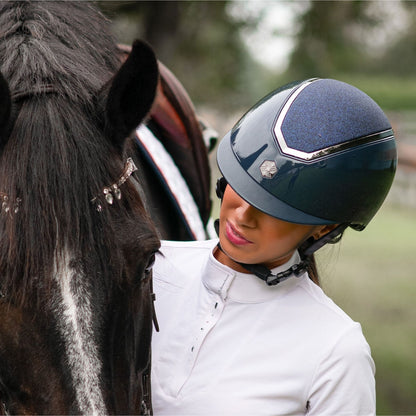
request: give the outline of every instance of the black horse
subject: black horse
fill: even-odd
[[[149,411],[145,404],[147,392],[143,383],[143,375],[148,371],[152,323],[151,265],[161,237],[176,238],[173,230],[156,229],[144,207],[155,208],[150,214],[157,224],[168,224],[171,213],[167,207],[158,207],[161,197],[156,195],[148,173],[135,149],[131,133],[147,115],[154,99],[158,78],[158,65],[152,50],[144,43],[136,41],[127,60],[122,64],[106,18],[86,2],[53,2],[0,2],[0,243],[0,414],[135,414]]]

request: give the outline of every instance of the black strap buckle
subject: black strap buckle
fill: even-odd
[[[240,263],[240,265],[264,281],[265,281],[267,285],[272,286],[276,285],[288,279],[293,275],[298,277],[307,271],[308,265],[308,259],[306,259],[292,266],[288,269],[284,271],[278,273],[274,275],[268,268],[262,265],[256,264],[248,264]]]

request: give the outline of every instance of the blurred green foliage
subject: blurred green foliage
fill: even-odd
[[[384,205],[374,219],[363,232],[347,230],[338,246],[327,246],[318,253],[318,261],[322,284],[326,293],[355,320],[360,322],[364,333],[372,349],[372,355],[376,365],[377,415],[416,415],[416,359],[415,355],[416,337],[416,310],[414,303],[416,296],[416,287],[414,279],[416,264],[416,214],[413,208],[398,207],[389,203]]]
[[[144,39],[152,45],[159,59],[168,66],[184,85],[196,105],[210,103],[224,109],[250,104],[258,98],[258,91],[264,89],[257,84],[264,82],[262,73],[268,73],[248,53],[240,35],[242,30],[249,28],[255,28],[258,22],[253,18],[247,17],[243,20],[231,17],[227,12],[228,1],[102,1],[98,3],[106,15],[114,21],[116,33],[120,41],[129,44],[137,37]]]
[[[258,30],[263,15],[273,6],[273,2],[264,2],[263,14],[231,13],[232,0],[216,1],[97,1],[98,5],[112,19],[119,42],[130,43],[137,37],[147,40],[154,48],[159,59],[167,65],[182,82],[196,105],[208,105],[223,111],[231,112],[235,109],[247,108],[268,92],[280,85],[294,80],[315,77],[329,77],[342,79],[364,90],[386,109],[416,109],[415,95],[416,79],[414,72],[416,65],[416,2],[403,2],[402,11],[406,19],[402,26],[393,26],[391,14],[397,12],[397,8],[390,9],[396,2],[371,0],[302,2],[310,7],[301,7],[294,20],[293,37],[295,42],[287,70],[282,72],[266,68],[253,59],[244,41],[243,35]],[[297,1],[285,2],[286,7],[293,7]],[[245,2],[240,0],[237,5],[243,10]],[[385,36],[386,42],[380,41]]]

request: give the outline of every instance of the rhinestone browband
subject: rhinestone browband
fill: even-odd
[[[120,200],[122,196],[121,191],[119,187],[127,181],[127,180],[137,168],[133,160],[129,157],[126,161],[125,167],[123,172],[119,179],[116,182],[109,186],[104,187],[102,191],[105,200],[107,204],[112,205],[115,199]],[[101,196],[97,196],[90,200],[91,202],[96,205],[97,212],[101,212],[103,208],[102,203],[101,205],[102,197]]]
[[[120,200],[122,196],[120,186],[126,182],[127,180],[137,168],[132,158],[128,158],[126,161],[125,167],[123,172],[119,179],[116,182],[109,186],[104,187],[102,190],[105,202],[110,205],[114,203],[114,198]],[[1,207],[0,212],[11,215],[19,213],[20,205],[22,200],[18,197],[15,201],[11,201],[8,195],[4,192],[0,192],[0,199]],[[96,210],[101,212],[103,208],[101,201],[102,201],[102,196],[97,196],[90,200],[92,203],[96,205]]]
[[[21,202],[21,198],[16,198],[16,200],[14,201],[10,201],[9,197],[6,193],[0,192],[1,208],[1,213],[11,214],[15,214],[19,212]]]

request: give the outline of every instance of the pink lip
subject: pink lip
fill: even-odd
[[[232,244],[237,245],[243,245],[252,244],[252,242],[248,240],[239,233],[231,223],[227,221],[226,224],[226,230],[225,230],[227,238]]]

